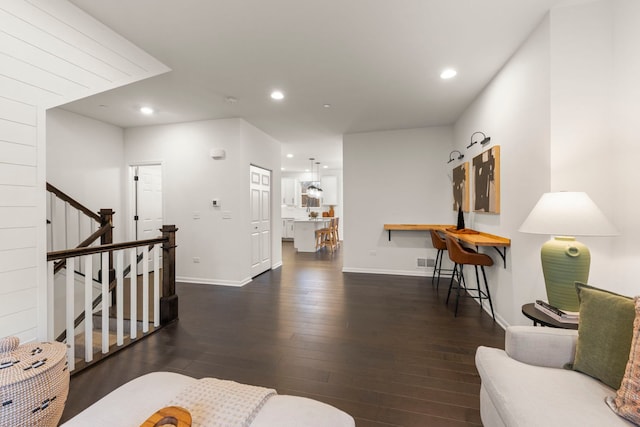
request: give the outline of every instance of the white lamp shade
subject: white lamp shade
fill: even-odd
[[[583,192],[555,192],[543,194],[519,229],[520,232],[538,234],[569,236],[609,236],[618,235],[617,231],[587,194]]]

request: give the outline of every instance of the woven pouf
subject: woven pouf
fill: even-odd
[[[0,426],[22,426],[53,427],[57,426],[62,414],[68,393],[69,385],[69,374],[66,355],[66,346],[61,343],[32,343],[19,346],[19,339],[15,337],[8,337],[0,340]]]

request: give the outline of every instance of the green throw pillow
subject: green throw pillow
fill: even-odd
[[[633,299],[577,282],[576,287],[580,302],[579,313],[580,311],[579,333],[573,369],[594,377],[613,388],[617,390],[620,386],[629,356],[635,315],[635,311]]]

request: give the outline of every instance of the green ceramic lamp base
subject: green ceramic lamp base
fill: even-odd
[[[548,241],[541,248],[541,258],[548,300],[551,305],[567,311],[579,311],[579,303],[574,283],[577,281],[587,283],[590,265],[590,252],[586,245],[576,241],[574,237],[558,236]]]

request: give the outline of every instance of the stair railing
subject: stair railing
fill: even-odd
[[[135,264],[130,264],[123,270],[123,276],[126,277],[131,273],[132,269],[135,274],[136,265],[141,262],[145,255],[144,251],[138,253]],[[79,326],[80,326],[85,319],[86,311],[83,310],[74,320],[74,330]],[[66,267],[66,263],[65,258],[54,263],[54,275],[58,272],[59,268],[57,267]],[[92,307],[94,311],[102,302],[102,292],[93,300]],[[54,339],[59,342],[66,342],[67,330],[66,328]],[[115,277],[110,277],[109,294],[113,296],[112,292],[115,288],[117,283]],[[84,274],[79,271],[75,271],[74,273],[79,275],[86,278]],[[149,245],[149,251],[152,251],[154,245]],[[93,281],[101,283],[101,280],[95,280]],[[112,297],[112,303],[114,302]]]
[[[61,250],[73,247],[87,247],[100,241],[101,245],[113,243],[113,217],[114,213],[112,209],[101,209],[97,214],[70,196],[51,184],[47,182],[46,186],[49,196],[47,200],[47,224],[48,232],[47,251]],[[55,274],[64,267],[64,262],[58,262],[54,268]],[[109,273],[113,278],[112,258],[109,258]],[[85,235],[89,236],[82,240]],[[80,271],[84,273],[81,267]]]
[[[138,326],[140,322],[142,336],[150,332],[149,318],[150,311],[153,306],[153,328],[167,324],[178,318],[178,297],[175,293],[175,235],[177,228],[173,225],[164,225],[161,230],[163,237],[137,241],[80,248],[49,252],[47,256],[48,292],[53,296],[55,262],[64,261],[68,273],[66,277],[65,308],[65,322],[69,367],[70,371],[75,370],[75,331],[77,327],[75,312],[75,281],[76,261],[88,272],[93,271],[94,257],[98,257],[103,265],[109,265],[109,257],[115,258],[115,285],[112,289],[110,274],[101,274],[101,290],[98,303],[92,294],[94,280],[91,274],[84,274],[84,361],[88,364],[94,360],[93,345],[93,314],[96,307],[101,307],[101,351],[102,355],[112,352],[109,340],[110,300],[109,295],[111,291],[115,291],[116,327],[116,336],[115,351],[124,345],[125,337],[124,287],[125,269],[125,256],[130,262],[130,306],[127,314],[130,326],[127,339],[132,340],[138,338]],[[138,249],[142,249],[142,314],[137,313],[137,277]],[[54,335],[54,320],[53,315],[56,309],[50,297],[48,311],[48,336],[51,341]],[[151,252],[153,263],[153,284],[150,288],[150,275],[148,259]],[[162,269],[160,269],[160,250],[162,250]],[[153,292],[153,300],[150,304],[150,292]],[[160,286],[160,270],[162,277],[162,286]]]

